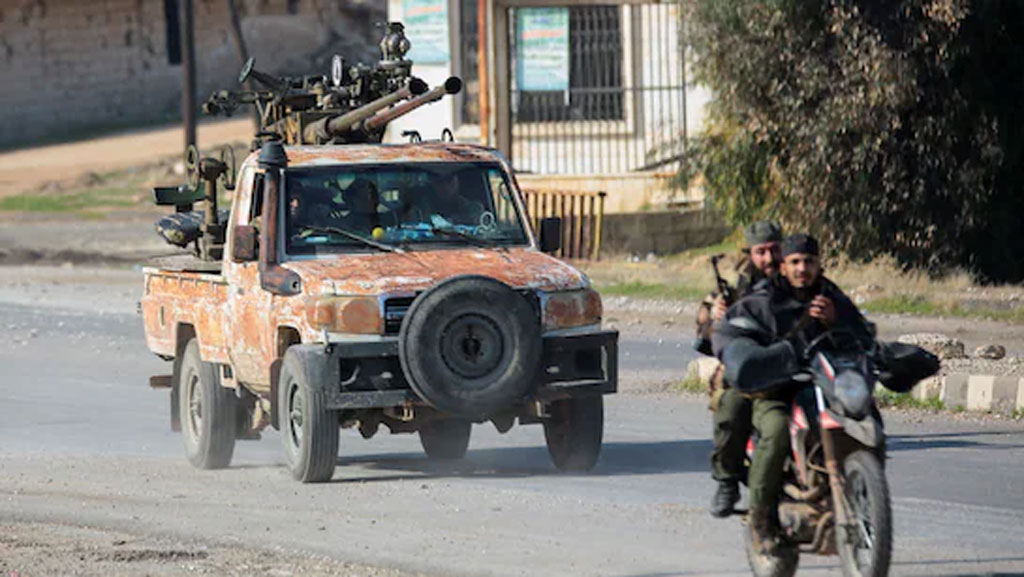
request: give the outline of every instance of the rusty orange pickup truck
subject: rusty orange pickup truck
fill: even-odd
[[[149,350],[172,363],[171,375],[154,375],[150,384],[170,388],[172,427],[183,432],[188,460],[200,469],[229,466],[236,439],[254,439],[268,424],[281,432],[289,473],[301,482],[322,482],[332,478],[338,456],[340,427],[355,427],[367,439],[383,425],[393,433],[417,432],[428,459],[459,459],[466,453],[473,423],[491,422],[501,433],[518,424],[541,423],[552,460],[559,470],[586,471],[597,463],[603,436],[603,395],[617,391],[617,332],[601,326],[602,303],[584,274],[549,254],[559,249],[561,223],[556,219],[542,219],[539,233],[531,229],[520,190],[504,157],[489,148],[445,142],[390,145],[286,146],[272,140],[241,163],[229,214],[219,223],[221,259],[182,258],[145,268],[141,306]]]

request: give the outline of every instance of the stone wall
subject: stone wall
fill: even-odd
[[[711,245],[721,241],[733,231],[720,217],[708,211],[695,210],[682,212],[654,212],[606,214],[603,223],[601,253],[606,254],[627,254],[644,255],[651,253],[658,255],[670,254],[693,248]]]
[[[74,137],[85,132],[179,119],[180,113],[182,67],[167,64],[164,0],[6,0],[0,4],[0,137],[0,146]],[[372,25],[385,19],[383,0],[240,0],[243,32],[258,69],[292,75],[311,72],[315,66],[328,74],[330,56],[336,51],[351,59],[376,59],[379,33]],[[203,99],[215,89],[236,87],[241,64],[232,41],[227,0],[194,0],[198,98]]]

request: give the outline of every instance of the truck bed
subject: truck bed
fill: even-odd
[[[220,272],[219,263],[204,262],[203,265],[217,264],[216,271],[198,271],[194,265],[182,260],[176,266],[144,268],[144,292],[141,302],[141,311],[144,319],[147,344],[152,352],[165,357],[175,357],[178,353],[178,332],[192,330],[199,340],[200,354],[204,361],[227,363],[228,359],[225,332],[227,325],[227,284]]]

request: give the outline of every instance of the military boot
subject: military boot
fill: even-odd
[[[740,494],[738,482],[734,480],[724,480],[718,482],[718,487],[713,497],[710,509],[711,515],[717,518],[724,518],[730,516],[734,511],[735,504],[740,500]]]
[[[769,509],[758,508],[749,510],[748,523],[752,548],[761,555],[776,555],[779,547],[779,533],[773,512]]]

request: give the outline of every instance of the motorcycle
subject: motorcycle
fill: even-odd
[[[884,577],[888,574],[892,550],[892,511],[885,469],[885,434],[882,420],[872,394],[878,381],[892,389],[907,393],[917,381],[938,371],[938,359],[921,349],[907,345],[874,343],[867,348],[854,334],[827,330],[806,345],[803,357],[805,370],[793,378],[801,386],[793,401],[789,428],[792,453],[785,466],[783,489],[778,508],[778,520],[783,536],[781,545],[769,554],[761,554],[751,543],[749,531],[744,531],[748,561],[755,577],[786,577],[796,573],[800,552],[839,556],[843,577]],[[890,369],[895,357],[912,358],[913,370]],[[755,441],[752,437],[747,446],[747,457],[752,459]]]

